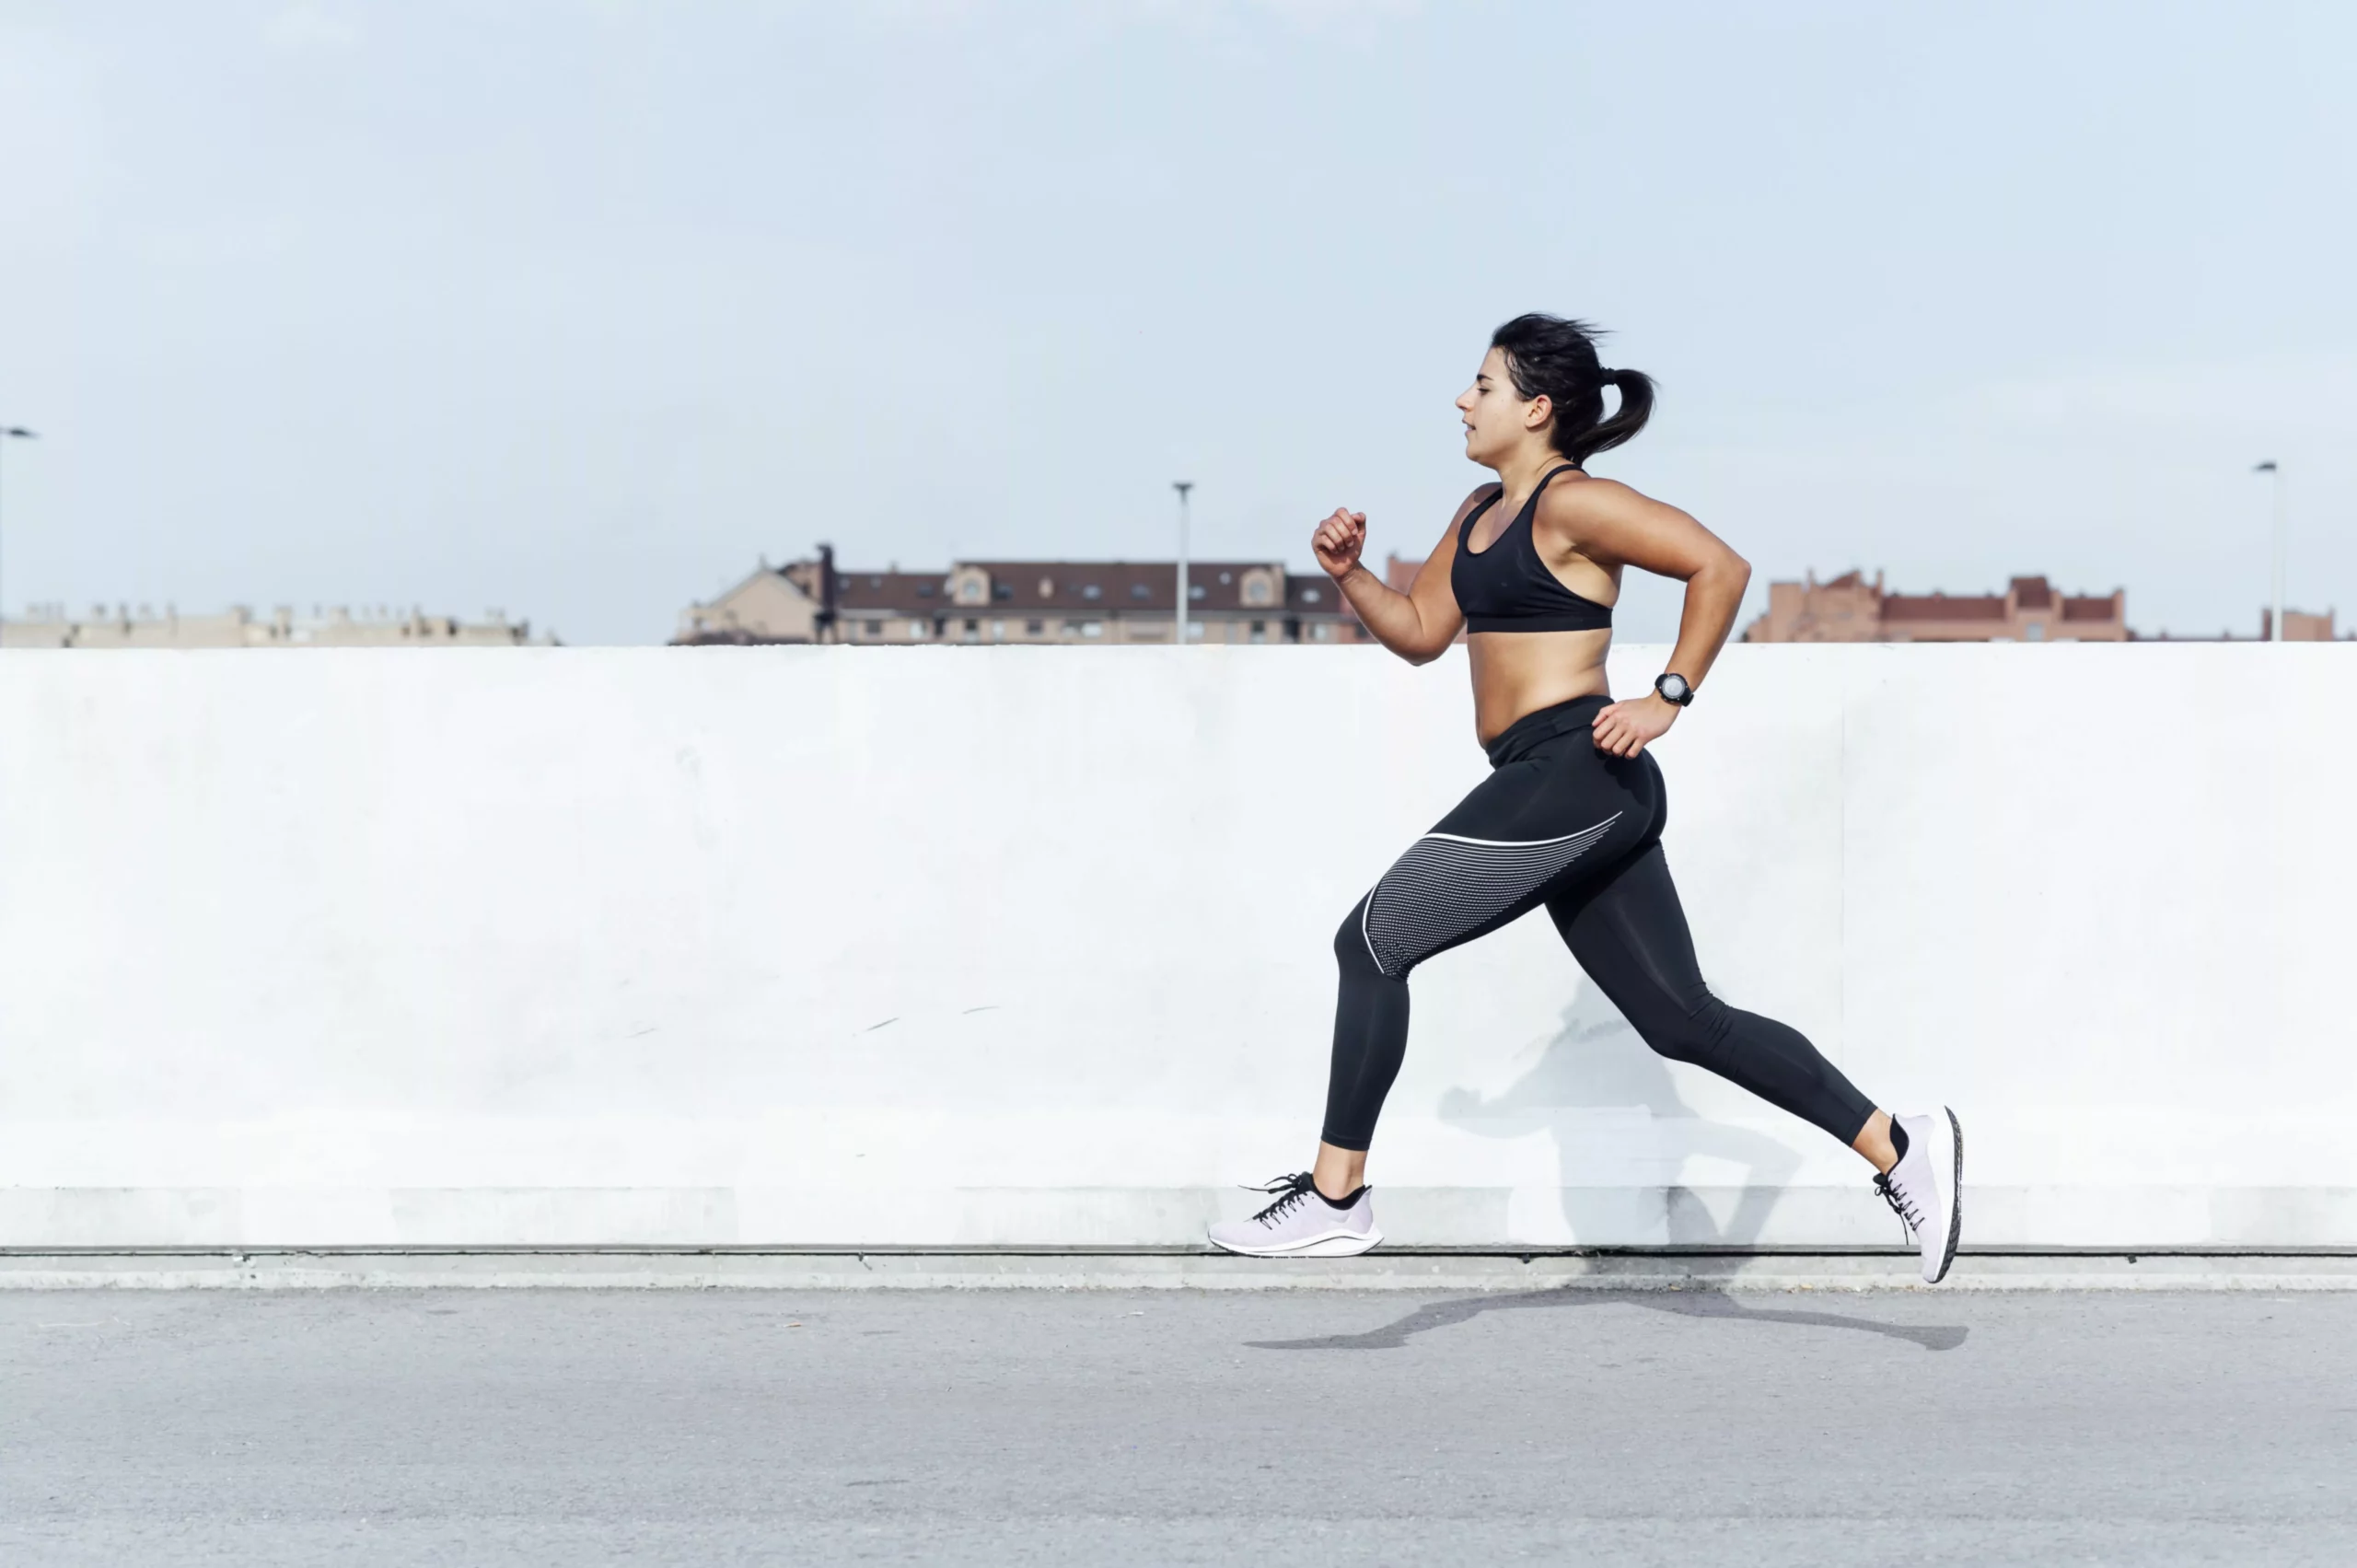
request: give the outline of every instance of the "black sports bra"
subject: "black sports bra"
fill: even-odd
[[[1484,551],[1475,554],[1468,546],[1472,528],[1503,494],[1503,487],[1473,508],[1461,526],[1451,573],[1451,587],[1470,632],[1537,632],[1610,629],[1613,610],[1566,589],[1538,557],[1532,536],[1532,523],[1540,494],[1556,475],[1580,470],[1568,463],[1545,474],[1512,523]]]

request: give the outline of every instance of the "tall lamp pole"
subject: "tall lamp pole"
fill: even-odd
[[[37,433],[24,427],[0,425],[0,452],[5,452],[6,442],[11,439],[38,439]],[[0,621],[5,621],[5,593],[0,593]]]
[[[2284,593],[2286,545],[2286,510],[2283,478],[2278,463],[2272,459],[2256,464],[2252,471],[2272,475],[2273,521],[2272,563],[2272,605],[2270,641],[2283,641]]]
[[[1176,646],[1185,647],[1188,638],[1190,598],[1188,551],[1189,547],[1190,494],[1193,486],[1193,482],[1174,482],[1173,486],[1178,496],[1178,543],[1177,571],[1177,606],[1174,632]]]

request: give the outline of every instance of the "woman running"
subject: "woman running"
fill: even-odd
[[[1872,1103],[1794,1028],[1728,1006],[1707,989],[1660,844],[1667,807],[1663,773],[1644,748],[1668,731],[1704,680],[1729,633],[1749,578],[1749,564],[1687,513],[1583,470],[1589,457],[1632,438],[1649,419],[1655,386],[1643,373],[1602,368],[1588,324],[1533,313],[1499,328],[1472,386],[1459,397],[1468,458],[1498,474],[1468,495],[1405,595],[1362,566],[1365,516],[1341,508],[1318,525],[1311,540],[1318,561],[1378,641],[1412,664],[1429,663],[1467,630],[1479,736],[1493,772],[1400,857],[1345,918],[1334,940],[1341,975],[1327,1107],[1314,1168],[1260,1188],[1275,1199],[1249,1219],[1211,1226],[1214,1246],[1252,1256],[1349,1256],[1379,1243],[1364,1168],[1379,1111],[1402,1062],[1409,1028],[1409,974],[1419,962],[1544,907],[1581,967],[1656,1053],[1712,1070],[1851,1146],[1876,1169],[1876,1185],[1920,1246],[1924,1281],[1942,1280],[1955,1256],[1960,1220],[1961,1133],[1952,1111],[1894,1118]],[[1631,566],[1687,583],[1679,636],[1668,668],[1645,697],[1613,703],[1604,668],[1622,570]],[[1606,418],[1604,388],[1619,390],[1619,408]]]

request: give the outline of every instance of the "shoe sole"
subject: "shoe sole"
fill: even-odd
[[[1377,1229],[1364,1233],[1339,1232],[1286,1247],[1263,1249],[1239,1246],[1211,1239],[1213,1247],[1232,1254],[1262,1258],[1327,1258],[1356,1256],[1368,1251],[1382,1241],[1382,1233]]]
[[[1961,1179],[1963,1161],[1963,1140],[1959,1122],[1951,1109],[1941,1107],[1945,1121],[1950,1146],[1950,1182],[1944,1246],[1936,1271],[1924,1276],[1927,1283],[1938,1283],[1945,1280],[1953,1263],[1960,1239],[1961,1223]]]

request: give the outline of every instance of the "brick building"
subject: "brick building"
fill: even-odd
[[[674,644],[845,643],[861,646],[934,644],[1171,644],[1176,620],[1176,562],[977,561],[957,562],[946,572],[838,570],[830,548],[822,546],[815,558],[759,570],[714,599],[684,610]],[[1190,563],[1190,641],[1199,643],[1352,643],[1371,641],[1330,580],[1322,574],[1290,574],[1282,563],[1204,561]]]
[[[1759,643],[2068,641],[2128,641],[2132,635],[2125,622],[2125,590],[2118,589],[2104,597],[2057,593],[2043,575],[2013,577],[2003,594],[1966,596],[1894,594],[1887,591],[1879,571],[1870,583],[1854,570],[1820,584],[1811,573],[1805,581],[1771,583],[1769,609],[1744,631],[1742,641]]]

